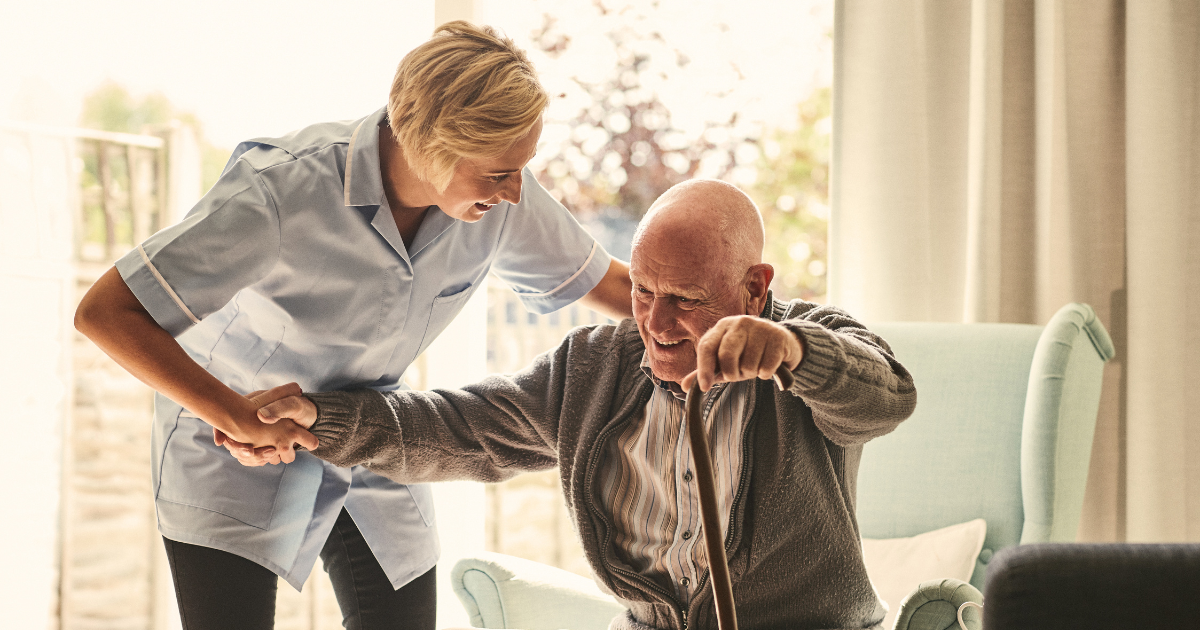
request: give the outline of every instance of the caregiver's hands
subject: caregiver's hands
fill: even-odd
[[[306,430],[316,422],[316,407],[303,393],[298,384],[290,383],[267,390],[260,390],[249,394],[245,397],[258,409],[257,417],[263,424],[263,430],[275,439],[256,441],[259,445],[235,441],[214,427],[214,444],[225,446],[234,457],[245,466],[261,466],[267,464],[290,463],[295,459],[295,449],[286,447],[276,448],[277,444],[294,444],[298,447],[310,450],[317,448],[318,439]]]

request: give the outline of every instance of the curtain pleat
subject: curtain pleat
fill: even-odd
[[[1128,368],[1127,395],[1128,425],[1128,538],[1136,541],[1200,540],[1200,385],[1200,241],[1200,4],[1187,1],[1140,1],[1127,3],[1127,166]]]
[[[1170,0],[983,0],[949,3],[936,0],[841,0],[835,15],[835,134],[830,259],[830,300],[867,320],[900,320],[1044,323],[1061,305],[1074,300],[1092,305],[1112,335],[1119,355],[1106,369],[1080,537],[1085,540],[1200,540],[1200,500],[1187,501],[1200,485],[1200,450],[1187,382],[1196,382],[1199,317],[1190,308],[1200,296],[1195,242],[1200,226],[1197,104],[1200,92],[1196,3]]]

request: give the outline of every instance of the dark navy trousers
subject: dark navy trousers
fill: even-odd
[[[225,551],[164,539],[184,630],[273,630],[278,578],[273,572],[251,561]],[[436,622],[436,567],[399,589],[395,590],[347,511],[343,508],[320,555],[331,581],[343,615],[343,626],[348,630],[434,630]]]

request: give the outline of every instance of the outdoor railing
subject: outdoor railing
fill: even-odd
[[[164,226],[167,213],[165,187],[167,176],[167,160],[163,139],[156,137],[94,132],[77,138],[77,150],[84,166],[80,181],[82,210],[77,241],[77,256],[82,260],[98,262],[114,260]]]
[[[52,531],[27,549],[34,575],[45,565],[56,565],[52,583],[30,584],[30,615],[49,615],[60,630],[112,628],[150,629],[171,627],[173,596],[155,520],[150,475],[150,423],[153,393],[75,331],[70,320],[78,299],[117,258],[170,221],[171,142],[179,128],[166,128],[161,135],[138,135],[0,121],[0,224],[6,228],[0,247],[0,286],[18,288],[20,296],[8,291],[20,319],[15,333],[30,350],[13,354],[14,345],[5,339],[5,367],[22,385],[23,394],[41,391],[22,384],[27,380],[49,393],[27,395],[34,407],[23,412],[37,419],[28,429],[46,434],[32,440],[42,457],[37,478],[54,481],[23,508],[39,513],[26,527],[49,525]],[[198,181],[199,162],[180,157],[175,166],[196,171],[191,181]],[[45,627],[7,619],[18,627]],[[50,597],[48,610],[36,599]]]

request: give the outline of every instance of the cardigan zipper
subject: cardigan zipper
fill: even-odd
[[[603,512],[596,507],[591,495],[594,484],[594,474],[597,468],[601,452],[601,445],[605,444],[610,434],[626,423],[611,423],[598,434],[589,459],[585,477],[585,494],[587,507],[592,514],[603,522],[605,526],[605,535],[601,555],[602,560],[612,572],[620,574],[631,580],[641,584],[648,590],[659,595],[665,600],[673,604],[677,603],[673,595],[667,592],[654,582],[635,572],[626,570],[613,564],[608,557],[608,553],[611,548],[612,524]],[[649,399],[649,395],[642,395],[636,408],[644,408]],[[686,630],[686,613],[684,613],[685,620],[684,625]],[[652,393],[653,389],[648,390]]]
[[[745,419],[747,429],[743,432],[742,449],[742,467],[739,477],[739,484],[731,506],[729,527],[725,537],[724,544],[727,557],[731,557],[735,530],[738,526],[737,513],[747,485],[747,473],[750,467],[751,459],[750,445],[753,437],[753,410],[756,406],[758,394],[757,388],[751,390],[752,397],[747,402],[747,407],[750,411]],[[705,592],[711,569],[706,569],[698,582],[696,589],[697,597],[693,598],[693,602],[697,601],[699,594]],[[684,630],[686,630],[686,611],[684,611]]]
[[[657,584],[639,574],[614,565],[608,558],[611,540],[612,524],[601,510],[595,508],[595,502],[591,500],[591,490],[594,486],[594,474],[597,469],[602,446],[611,433],[617,429],[619,423],[609,423],[598,435],[590,456],[585,474],[586,502],[589,511],[605,524],[605,534],[601,558],[612,572],[621,574],[633,581],[640,583],[649,590],[661,596],[667,601],[676,602],[674,595],[664,590]],[[733,534],[737,525],[735,517],[748,482],[746,473],[749,467],[750,459],[749,447],[752,428],[749,421],[753,416],[753,410],[758,392],[752,388],[752,397],[747,403],[748,410],[747,428],[743,436],[742,445],[743,459],[738,488],[731,506],[730,526],[725,538],[724,545],[728,555],[734,538]],[[679,607],[683,630],[688,630],[687,603]],[[709,576],[710,570],[706,569],[697,586],[697,593],[702,593]],[[650,396],[644,394],[639,399],[637,408],[644,408]],[[706,403],[706,413],[715,402],[716,397],[711,397]],[[655,385],[651,384],[650,395]],[[693,598],[692,603],[698,600]]]

